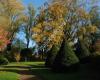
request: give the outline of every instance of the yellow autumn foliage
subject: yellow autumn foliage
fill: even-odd
[[[52,16],[56,18],[60,18],[64,16],[67,11],[65,7],[63,7],[65,6],[59,3],[55,2],[56,3],[51,4],[48,9],[49,12]]]
[[[91,18],[90,17],[90,15],[82,8],[78,8],[77,10],[77,14],[79,14],[80,18],[87,19]]]
[[[35,29],[34,27],[32,31],[36,33],[41,33],[41,29],[35,27]]]
[[[9,35],[7,36],[9,40],[13,37],[15,37],[15,34],[17,30],[23,22],[25,18],[25,15],[23,15],[24,7],[20,1],[18,0],[0,0],[0,27],[1,25],[4,29],[5,27],[5,31],[6,29]]]
[[[72,1],[74,0],[53,0],[54,2],[48,5],[48,6],[45,10],[45,8],[41,10],[40,17],[42,18],[41,21],[37,21],[38,23],[38,25],[37,23],[35,27],[36,29],[37,30],[33,29],[33,33],[35,33],[36,32],[38,37],[40,37],[37,41],[43,41],[45,42],[44,38],[46,37],[47,41],[48,41],[47,44],[48,47],[52,47],[53,44],[57,44],[56,45],[60,43],[61,42],[63,37],[68,37],[65,39],[71,40],[72,40],[72,39],[74,35],[76,36],[77,34],[77,37],[83,39],[83,35],[86,36],[88,36],[85,34],[93,33],[97,30],[96,26],[86,26],[91,24],[87,22],[91,21],[90,20],[91,15],[83,8],[78,6],[78,3],[77,5],[76,0]],[[41,39],[40,35],[41,34],[43,35]],[[38,32],[40,33],[37,33]],[[72,43],[71,44],[72,46]]]
[[[89,26],[86,28],[87,32],[91,33],[95,33],[97,31],[97,27],[95,26],[91,26],[93,25]]]
[[[80,36],[86,33],[86,28],[84,27],[82,27],[78,30],[77,35]]]

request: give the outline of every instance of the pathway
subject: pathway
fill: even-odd
[[[29,65],[28,67],[22,66],[27,69],[23,70],[22,70],[18,73],[22,76],[20,76],[20,80],[41,80],[38,76],[34,75],[31,71],[31,67]]]

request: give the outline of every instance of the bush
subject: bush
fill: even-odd
[[[13,53],[10,51],[8,52],[6,52],[4,56],[8,59],[9,62],[14,62],[15,61]]]
[[[3,56],[0,56],[0,65],[7,65],[9,63],[8,59]]]
[[[60,50],[57,55],[54,61],[52,68],[54,71],[61,71],[59,72],[72,71],[77,70],[79,67],[78,63],[79,65],[79,60],[72,49],[69,45],[67,41],[66,39],[65,42],[64,40],[61,46]]]
[[[13,48],[9,51],[5,51],[4,54],[5,52],[5,57],[11,62],[15,62],[17,60],[15,59],[21,56],[19,55],[20,53],[20,49],[17,47],[11,47]],[[17,52],[18,54],[19,56],[17,56]]]
[[[59,47],[57,45],[53,45],[51,49],[47,54],[47,56],[45,64],[46,67],[51,67],[57,54],[59,50]]]
[[[33,53],[32,49],[28,48],[23,48],[25,49],[22,49],[20,53],[21,57],[21,61],[25,61],[26,57],[28,61],[30,61]]]

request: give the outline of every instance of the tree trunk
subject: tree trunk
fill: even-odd
[[[11,51],[12,42],[11,42],[7,44],[7,51]]]
[[[31,40],[27,39],[27,48],[29,48],[29,45],[30,41]]]

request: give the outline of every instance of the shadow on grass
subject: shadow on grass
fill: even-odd
[[[25,75],[30,75],[32,74],[28,71],[30,70],[23,70],[19,69],[21,70],[11,69],[0,69],[0,71],[12,72]]]
[[[32,74],[38,75],[44,80],[100,80],[100,72],[95,69],[94,71],[92,67],[91,69],[92,66],[85,65],[81,65],[79,71],[70,73],[57,73],[53,72],[49,69],[44,67],[41,65],[39,65],[43,67],[40,67],[36,68],[36,66],[32,66],[34,67],[30,70],[34,73]]]
[[[4,71],[11,72],[19,73],[19,71],[18,70],[8,69],[0,69],[0,71]]]
[[[29,66],[0,66],[3,68],[23,68],[26,69],[31,67]]]
[[[45,68],[45,65],[43,64],[40,64],[36,65],[29,65],[33,68]]]
[[[28,75],[31,74],[28,70],[29,70],[35,75],[40,76],[40,78],[42,78],[44,80],[100,80],[100,69],[97,69],[95,66],[95,69],[92,65],[88,64],[85,65],[83,64],[80,65],[80,69],[76,72],[66,73],[56,73],[52,71],[48,68],[45,68],[44,64],[30,64],[26,66],[2,66],[0,70],[1,71],[7,71],[11,72],[20,73],[20,71],[22,75],[23,74],[27,75],[28,73]]]
[[[1,66],[0,68],[0,72],[1,71],[14,72],[20,74],[26,75],[30,75],[32,73],[29,72],[30,66]]]
[[[30,64],[26,66],[20,65],[16,66],[18,65],[14,66],[16,65],[8,65],[0,66],[0,71],[14,72],[17,73],[25,75],[31,75],[30,71],[32,67],[33,68],[43,68],[44,66],[45,65],[37,64],[32,64],[34,65]]]

